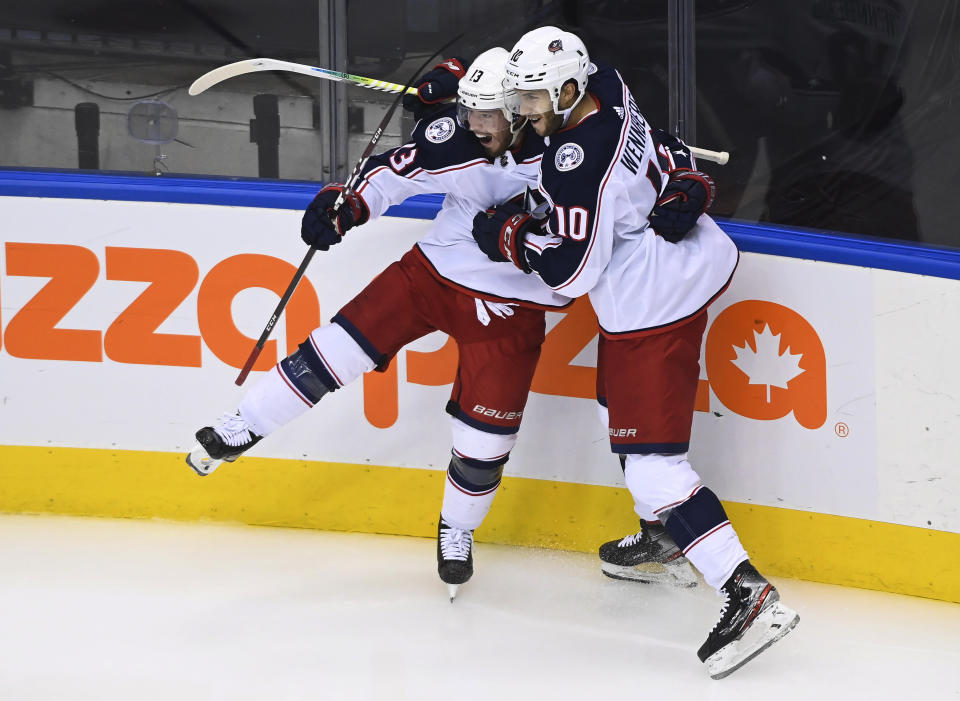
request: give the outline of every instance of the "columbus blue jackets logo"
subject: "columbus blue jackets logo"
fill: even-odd
[[[562,41],[559,39],[552,41],[548,46],[548,51],[552,53],[556,53],[563,50]]]
[[[584,156],[584,151],[578,144],[572,143],[567,143],[560,147],[557,152],[555,158],[555,166],[558,171],[568,171],[577,167],[583,162]]]
[[[427,126],[425,133],[426,138],[433,143],[442,143],[452,137],[455,131],[455,123],[453,119],[449,117],[444,117],[436,120]]]

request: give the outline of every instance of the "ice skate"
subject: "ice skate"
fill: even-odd
[[[799,620],[798,614],[780,602],[778,591],[747,561],[743,561],[737,568],[721,589],[721,593],[726,599],[721,610],[720,619],[698,651],[698,656],[706,665],[712,679],[722,679],[738,669],[784,636],[795,627]]]
[[[616,540],[605,543],[598,549],[603,573],[612,578],[685,587],[696,587],[699,581],[693,569],[662,524],[656,522],[651,523],[641,519],[641,531],[620,540]]]
[[[451,602],[453,602],[460,585],[468,581],[473,573],[473,558],[472,554],[473,534],[472,530],[459,529],[449,525],[441,517],[438,526],[438,539],[437,550],[438,572],[441,580],[446,583]]]
[[[220,420],[217,427],[206,426],[198,430],[195,435],[199,442],[186,457],[187,464],[200,476],[210,475],[222,462],[233,462],[247,450],[260,441],[262,437],[254,433],[238,412],[233,414],[225,414]]]

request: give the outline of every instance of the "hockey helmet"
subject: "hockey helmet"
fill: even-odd
[[[522,36],[510,53],[506,68],[505,90],[507,108],[518,114],[527,115],[546,113],[550,108],[558,115],[568,114],[582,98],[586,91],[587,77],[591,70],[591,64],[586,47],[577,35],[552,26],[545,26],[533,30]],[[562,86],[569,80],[575,81],[579,94],[574,103],[566,110],[560,109],[559,100]]]
[[[507,50],[500,47],[495,47],[482,53],[475,59],[459,82],[458,91],[458,123],[465,128],[469,128],[468,119],[484,121],[484,117],[493,121],[498,110],[503,115],[512,133],[516,133],[522,126],[524,120],[516,118],[514,114],[506,108],[504,90],[505,67],[508,56]],[[489,131],[498,131],[492,123]]]

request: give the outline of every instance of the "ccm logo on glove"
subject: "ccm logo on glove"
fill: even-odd
[[[506,203],[477,214],[474,219],[472,233],[480,248],[493,262],[510,262],[526,273],[532,272],[524,254],[524,236],[536,223],[529,214],[516,204]]]

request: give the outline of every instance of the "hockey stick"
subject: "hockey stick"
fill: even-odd
[[[423,71],[435,57],[463,36],[462,32],[443,45],[420,66],[407,82],[407,86],[400,86],[399,94],[395,99],[378,126],[331,209],[331,218],[335,219],[348,194],[354,187],[364,166],[387,126],[404,93],[409,90],[409,86]],[[315,246],[311,246],[281,298],[279,303],[267,324],[235,382],[238,386],[243,384],[260,354],[271,332],[317,250]]]
[[[228,79],[253,72],[270,71],[281,71],[297,73],[313,77],[348,83],[389,93],[405,93],[417,94],[417,88],[313,66],[267,58],[255,58],[228,64],[215,69],[201,76],[190,85],[188,92],[191,96],[199,95],[210,88]]]
[[[729,152],[723,151],[715,151],[689,146],[687,146],[692,155],[700,159],[714,162],[720,165],[726,164],[729,160]]]
[[[219,67],[203,75],[194,81],[188,89],[188,93],[193,96],[201,94],[210,88],[228,79],[249,73],[267,71],[281,71],[297,73],[317,78],[321,78],[338,82],[344,82],[389,93],[402,93],[417,94],[417,89],[389,82],[308,65],[267,58],[258,58],[236,62]],[[729,153],[725,151],[714,151],[693,147],[688,147],[695,157],[723,165],[729,161]]]

